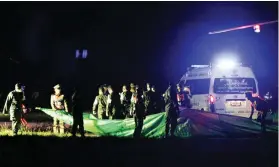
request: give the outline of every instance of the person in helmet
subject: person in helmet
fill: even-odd
[[[10,121],[12,121],[12,127],[13,135],[17,135],[18,131],[20,127],[20,121],[22,114],[22,107],[24,104],[26,99],[24,93],[24,88],[25,88],[21,83],[17,83],[15,86],[15,90],[11,91],[8,95],[3,109],[3,114],[6,114],[8,111],[10,115]]]
[[[68,109],[68,104],[66,98],[66,97],[62,92],[61,86],[58,84],[53,87],[54,91],[54,94],[51,95],[51,99],[50,101],[52,109],[53,110],[57,111],[58,110],[65,110],[66,112],[70,111]],[[53,132],[55,133],[59,133],[63,134],[64,132],[64,122],[55,118],[54,117],[53,124]]]

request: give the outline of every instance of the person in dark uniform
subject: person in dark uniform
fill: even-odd
[[[155,103],[154,101],[154,103],[155,113],[159,113],[161,112],[163,107],[162,108],[163,104],[163,101],[160,94],[156,91],[156,89],[154,85],[151,86],[151,91],[153,92],[154,98]]]
[[[174,134],[177,124],[177,119],[178,115],[177,112],[179,111],[177,99],[176,94],[176,90],[175,88],[171,83],[169,87],[164,94],[165,107],[166,117],[167,117],[166,120],[165,137],[168,137],[169,135],[169,126],[171,126],[171,133],[170,131],[172,138],[174,135]]]
[[[121,110],[121,112],[124,117],[124,118],[128,118],[129,116],[131,101],[130,102],[131,98],[131,94],[128,90],[126,85],[123,85],[122,88],[122,92],[120,94]]]
[[[155,113],[155,109],[154,104],[155,103],[154,98],[154,94],[151,90],[151,86],[148,82],[146,85],[146,90],[143,95],[143,99],[145,107],[145,112],[146,110],[147,115],[150,115]]]
[[[24,87],[21,83],[17,83],[15,86],[15,90],[11,91],[8,95],[3,109],[3,114],[6,114],[9,110],[10,117],[11,122],[12,120],[12,127],[13,135],[17,135],[21,123],[20,120],[22,116],[22,106],[23,106],[25,102]]]
[[[252,92],[246,92],[245,95],[248,100],[252,103],[253,108],[257,110],[259,113],[261,124],[261,129],[263,133],[266,132],[266,118],[265,120],[268,111],[269,109],[268,103],[262,98],[260,96],[254,97],[252,96]]]
[[[84,125],[83,118],[82,105],[81,103],[82,101],[80,93],[77,87],[76,87],[72,96],[72,107],[73,119],[72,136],[75,137],[76,135],[77,127],[79,127],[79,130],[82,137],[84,137]]]
[[[120,119],[121,115],[120,110],[120,104],[121,104],[119,95],[112,90],[114,89],[110,86],[108,86],[108,91],[109,93],[107,102],[106,111],[106,116],[110,118],[108,119]]]
[[[61,86],[58,84],[53,87],[55,92],[51,97],[50,103],[51,103],[52,110],[64,110],[69,113],[68,104],[66,97],[62,92]],[[55,133],[59,133],[63,134],[64,132],[64,122],[61,120],[56,119],[58,118],[54,118],[53,127],[53,132]]]
[[[132,99],[134,105],[133,106],[132,110],[134,118],[135,123],[135,127],[134,134],[133,133],[134,138],[138,138],[142,135],[141,134],[143,126],[143,124],[145,117],[145,109],[144,102],[142,98],[142,94],[141,91],[137,91],[139,92],[133,94]]]
[[[104,91],[102,87],[100,87],[99,90],[99,95],[97,96],[96,97],[93,103],[93,114],[96,114],[96,109],[97,111],[98,119],[106,119],[106,108],[107,98],[104,94]]]

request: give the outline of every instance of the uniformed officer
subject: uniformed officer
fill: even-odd
[[[65,110],[66,112],[70,111],[68,109],[68,104],[66,98],[66,97],[62,92],[60,84],[58,84],[53,87],[54,89],[54,94],[51,95],[51,99],[50,101],[52,109],[53,110],[57,111],[58,110]],[[58,118],[54,118],[53,127],[53,132],[55,133],[59,133],[63,134],[64,132],[64,122],[61,120],[56,119]]]
[[[97,115],[98,119],[106,119],[106,108],[107,98],[104,94],[104,91],[102,87],[100,87],[98,92],[99,94],[95,99],[93,103],[93,114],[96,114],[97,111]]]
[[[20,127],[20,121],[22,114],[22,104],[23,106],[26,99],[25,98],[24,91],[24,87],[21,83],[17,83],[15,86],[15,90],[11,91],[8,95],[3,109],[3,114],[7,113],[9,110],[10,118],[11,122],[12,120],[12,127],[13,135],[17,135],[18,131]]]
[[[145,107],[145,112],[146,110],[147,115],[150,115],[155,113],[155,108],[154,104],[155,102],[154,98],[154,94],[151,90],[151,86],[148,82],[146,85],[146,91],[144,92],[143,99]]]
[[[137,93],[134,93],[133,97],[132,95],[133,106],[132,110],[134,118],[135,123],[135,127],[134,134],[133,133],[134,138],[139,138],[141,135],[142,130],[143,126],[143,123],[146,115],[145,110],[144,102],[142,98],[142,91],[138,91]]]
[[[82,105],[81,103],[82,101],[80,93],[77,87],[76,87],[72,96],[72,105],[73,119],[72,136],[75,137],[76,135],[77,127],[79,127],[79,130],[82,137],[84,137],[84,125],[83,118]]]
[[[131,103],[131,94],[128,90],[126,85],[123,85],[122,88],[122,92],[120,94],[121,110],[121,112],[124,118],[128,118],[129,116],[130,109]]]
[[[120,119],[121,115],[120,110],[120,103],[121,105],[119,94],[118,94],[114,92],[112,87],[110,86],[108,86],[108,92],[109,94],[107,100],[108,98],[107,103],[106,112],[106,116],[110,118],[108,119]]]
[[[252,96],[252,92],[246,92],[245,94],[247,99],[252,103],[252,107],[256,109],[259,113],[260,114],[259,116],[261,123],[261,129],[264,134],[266,131],[266,116],[268,112],[269,108],[267,101],[259,96],[255,97]]]
[[[169,126],[171,126],[171,133],[170,131],[172,138],[174,135],[174,134],[177,124],[177,119],[178,115],[177,112],[179,111],[177,99],[176,94],[176,90],[175,88],[171,83],[169,87],[167,90],[164,94],[165,107],[166,117],[166,122],[165,137],[168,137],[169,135]]]

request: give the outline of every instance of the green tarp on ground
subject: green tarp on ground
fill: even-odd
[[[261,128],[260,123],[254,121],[247,118],[240,117],[234,116],[211,113],[188,109],[189,110],[184,110],[180,113],[180,117],[178,119],[178,125],[175,132],[175,136],[186,138],[184,137],[197,136],[218,136],[222,137],[239,136],[247,136],[261,133]],[[94,134],[98,136],[108,136],[127,137],[131,137],[134,131],[135,125],[133,118],[122,120],[99,120],[91,114],[87,113],[83,114],[85,130]],[[152,115],[146,117],[143,128],[142,135],[148,138],[159,138],[165,135],[165,122],[166,118],[165,113],[160,113]],[[72,115],[63,111],[54,111],[50,109],[42,108],[37,108],[50,116],[64,121],[66,124],[73,125],[73,119]],[[278,125],[267,125],[267,131],[271,133],[278,133]]]
[[[107,136],[128,137],[132,137],[135,127],[134,119],[132,118],[121,120],[100,120],[95,117],[92,114],[86,113],[83,114],[84,124],[84,129],[88,132],[90,132],[98,136]],[[166,118],[165,113],[161,113],[152,115],[146,117],[142,131],[142,136],[149,138],[159,138],[165,135],[165,122]],[[54,117],[65,122],[66,124],[73,125],[73,119],[72,115],[64,111],[55,111],[50,109],[42,108],[37,108],[52,117]],[[177,136],[185,137],[189,137],[190,135],[186,124],[179,124],[176,132]]]

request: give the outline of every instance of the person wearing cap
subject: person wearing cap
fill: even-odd
[[[26,99],[24,93],[24,88],[25,88],[22,84],[18,83],[15,86],[15,90],[11,91],[8,95],[3,109],[3,114],[6,114],[9,110],[10,118],[11,122],[12,120],[12,127],[13,135],[17,135],[18,131],[20,127],[20,120],[23,112],[22,107],[24,104]]]
[[[109,117],[110,120],[115,119],[120,119],[121,114],[120,113],[120,103],[121,105],[119,94],[115,93],[112,87],[113,86],[108,86],[108,90],[109,94],[107,100],[106,112],[106,116]]]
[[[61,86],[58,84],[53,87],[54,89],[54,94],[51,95],[50,103],[51,103],[52,110],[65,110],[67,112],[69,111],[67,101],[65,95],[62,93]],[[54,118],[53,123],[53,132],[55,133],[59,133],[63,134],[64,132],[64,122],[61,120],[56,119],[58,118]]]
[[[104,90],[103,87],[99,87],[98,91],[99,95],[95,97],[95,101],[94,99],[92,110],[93,110],[93,114],[94,114],[98,113],[97,114],[98,119],[105,119],[106,117],[106,112],[107,98],[104,94]]]

